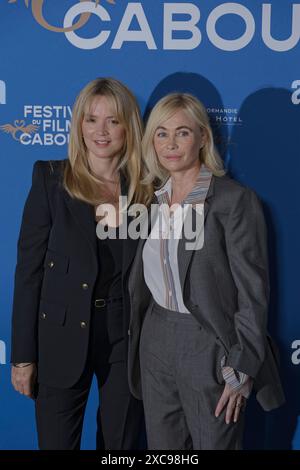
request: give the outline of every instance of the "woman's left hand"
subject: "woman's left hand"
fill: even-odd
[[[218,417],[224,408],[225,406],[226,408],[225,420],[228,425],[232,421],[237,423],[241,410],[242,412],[246,404],[246,400],[241,393],[241,388],[243,387],[237,389],[233,389],[230,385],[226,383],[222,394],[217,405],[215,412],[215,416]]]

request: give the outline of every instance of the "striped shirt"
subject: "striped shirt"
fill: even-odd
[[[156,302],[163,307],[168,309],[185,313],[190,313],[184,304],[179,276],[178,261],[178,244],[182,234],[183,224],[190,206],[195,207],[203,207],[206,196],[210,185],[212,174],[204,165],[202,165],[193,189],[181,203],[172,206],[172,211],[170,211],[170,204],[172,188],[170,178],[161,189],[155,192],[159,206],[158,216],[143,250],[144,274],[145,280]]]

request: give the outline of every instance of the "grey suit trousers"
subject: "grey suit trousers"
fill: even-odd
[[[196,450],[209,449],[241,449],[244,417],[242,412],[237,423],[225,424],[225,410],[217,419],[214,413],[218,401],[223,391],[225,382],[222,376],[220,362],[224,352],[222,345],[216,342],[215,337],[203,329],[193,315],[171,311],[161,307],[154,303],[148,310],[143,324],[140,342],[140,355],[142,390],[148,443],[149,449],[179,450],[192,449]]]

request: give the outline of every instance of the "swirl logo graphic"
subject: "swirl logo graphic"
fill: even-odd
[[[65,33],[71,32],[79,29],[85,25],[88,21],[92,13],[93,12],[85,12],[81,13],[77,22],[70,26],[59,27],[49,24],[43,15],[43,10],[44,0],[31,0],[31,8],[33,16],[40,25],[46,29],[54,32]],[[100,0],[94,0],[95,8],[99,5]],[[105,0],[106,2],[111,4],[115,4],[115,0]],[[28,9],[30,0],[24,0],[25,4]],[[9,0],[8,4],[9,3],[16,3],[18,0]],[[79,0],[79,2],[87,3],[87,0]]]
[[[11,134],[14,140],[19,141],[20,139],[20,133],[23,134],[31,134],[37,131],[38,130],[38,126],[31,124],[27,125],[25,124],[25,120],[21,119],[23,120],[16,120],[14,121],[14,125],[10,124],[7,124],[0,126],[0,129],[5,132]]]

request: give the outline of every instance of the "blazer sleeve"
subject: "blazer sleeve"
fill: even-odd
[[[15,280],[13,301],[12,334],[11,362],[36,362],[38,359],[37,342],[38,344],[37,329],[38,313],[41,287],[43,276],[43,264],[48,244],[48,240],[51,227],[51,214],[49,208],[48,198],[43,169],[44,162],[38,161],[34,164],[32,178],[32,185],[26,201],[23,213],[21,227],[18,241],[17,254],[17,263],[15,273]]]
[[[225,232],[227,251],[232,275],[238,291],[238,307],[234,317],[234,324],[238,342],[231,347],[225,364],[252,377],[256,376],[265,358],[265,350],[269,294],[269,281],[267,239],[266,225],[260,201],[254,192],[246,188],[232,209],[226,227]]]

